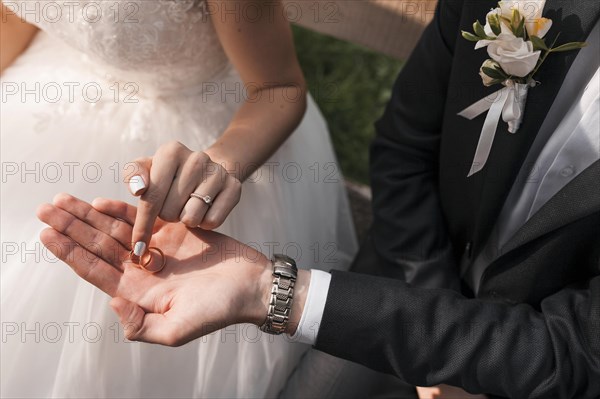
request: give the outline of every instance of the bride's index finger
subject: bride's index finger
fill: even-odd
[[[155,227],[155,224],[162,210],[166,199],[171,189],[171,186],[177,174],[181,162],[191,151],[181,143],[177,142],[171,142],[160,147],[152,159],[152,167],[150,171],[150,175],[146,190],[139,200],[138,204],[138,208],[135,221],[133,225],[132,240],[135,243],[133,251],[138,256],[143,255],[146,251]],[[179,209],[175,216],[177,217],[181,211]]]
[[[125,180],[132,195],[138,197],[144,194],[147,188],[148,188],[149,174],[152,164],[152,158],[140,158],[132,162],[127,163],[123,168],[123,172],[125,175]]]

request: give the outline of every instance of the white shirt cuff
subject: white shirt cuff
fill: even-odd
[[[320,325],[323,315],[327,297],[331,279],[331,274],[320,270],[313,270],[311,272],[310,282],[303,312],[299,324],[295,333],[291,338],[292,341],[315,345]]]

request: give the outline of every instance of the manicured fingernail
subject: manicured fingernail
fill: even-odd
[[[143,179],[140,175],[136,175],[132,177],[131,178],[129,182],[130,191],[131,191],[133,195],[137,195],[141,191],[146,188],[146,185]]]
[[[135,243],[133,253],[137,256],[141,256],[145,253],[146,245],[144,242],[140,241],[139,241]]]

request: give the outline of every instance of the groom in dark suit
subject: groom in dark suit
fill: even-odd
[[[354,265],[357,271],[379,265],[379,274],[408,281],[411,285],[395,280],[334,271],[315,348],[398,376],[418,386],[444,382],[474,391],[510,397],[600,397],[600,165],[597,144],[581,169],[577,164],[588,149],[570,143],[572,155],[543,150],[565,121],[579,94],[590,84],[597,73],[599,53],[598,29],[599,1],[547,1],[544,14],[554,22],[550,37],[561,31],[560,41],[588,41],[589,46],[578,52],[551,54],[535,78],[543,83],[529,91],[523,123],[516,135],[508,133],[506,124],[500,123],[484,170],[467,178],[485,115],[470,121],[456,114],[497,89],[483,87],[477,70],[487,56],[486,51],[474,51],[473,44],[461,38],[461,29],[470,31],[470,25],[496,5],[491,1],[441,1],[435,16],[399,77],[384,116],[377,123],[377,136],[372,146],[371,177],[375,220],[370,238]],[[598,141],[600,130],[597,117],[584,128]],[[600,113],[597,100],[587,112]],[[544,202],[540,193],[556,192]],[[539,209],[528,217],[535,200]],[[413,287],[442,288],[433,290]]]
[[[399,377],[411,384],[425,386],[444,383],[462,387],[469,392],[516,398],[600,398],[600,179],[598,107],[599,26],[600,4],[597,0],[547,1],[543,15],[553,20],[550,38],[561,32],[560,42],[587,41],[589,45],[584,50],[551,54],[535,76],[541,84],[529,90],[523,122],[517,133],[509,134],[506,123],[500,122],[487,163],[481,171],[467,178],[486,115],[469,120],[456,114],[497,89],[483,87],[478,71],[487,54],[460,36],[497,4],[492,1],[441,0],[436,15],[398,78],[387,110],[377,124],[377,136],[372,147],[371,174],[375,219],[370,238],[354,264],[357,272],[376,268],[380,276],[333,271],[328,281],[319,283],[328,294],[320,299],[305,290],[306,278],[299,274],[294,305],[301,302],[294,320],[316,315],[320,323],[314,344],[317,349]],[[90,274],[91,263],[80,253],[69,259],[62,256],[80,274],[113,296],[129,296],[128,301],[114,305],[124,324],[138,325],[127,336],[132,339],[178,345],[209,331],[177,331],[164,324],[148,325],[144,315],[153,312],[149,306],[136,307],[135,281],[119,279],[108,263],[123,271],[115,259],[103,259]],[[76,211],[88,205],[63,199],[62,210],[46,209],[40,217],[70,239],[80,243],[90,232],[66,231],[57,220],[74,216],[88,224],[86,228],[102,230],[103,223],[94,222],[90,212]],[[224,325],[249,320],[261,325],[265,308],[243,315],[233,306],[226,309],[233,314],[213,316]],[[248,292],[246,268],[238,267],[222,299]],[[132,207],[105,203],[98,210],[125,223],[132,218]],[[196,240],[214,240],[201,235],[181,232]],[[45,243],[65,237],[46,233]],[[121,226],[125,238],[131,226]],[[219,270],[220,264],[213,262],[210,267]],[[265,288],[270,292],[269,274]]]

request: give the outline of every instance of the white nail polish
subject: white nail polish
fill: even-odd
[[[130,178],[129,184],[130,190],[133,194],[133,195],[137,195],[140,191],[146,188],[146,185],[143,179],[140,175],[136,175]]]
[[[141,256],[145,253],[146,245],[144,242],[140,241],[139,241],[135,243],[133,253],[137,256]]]

